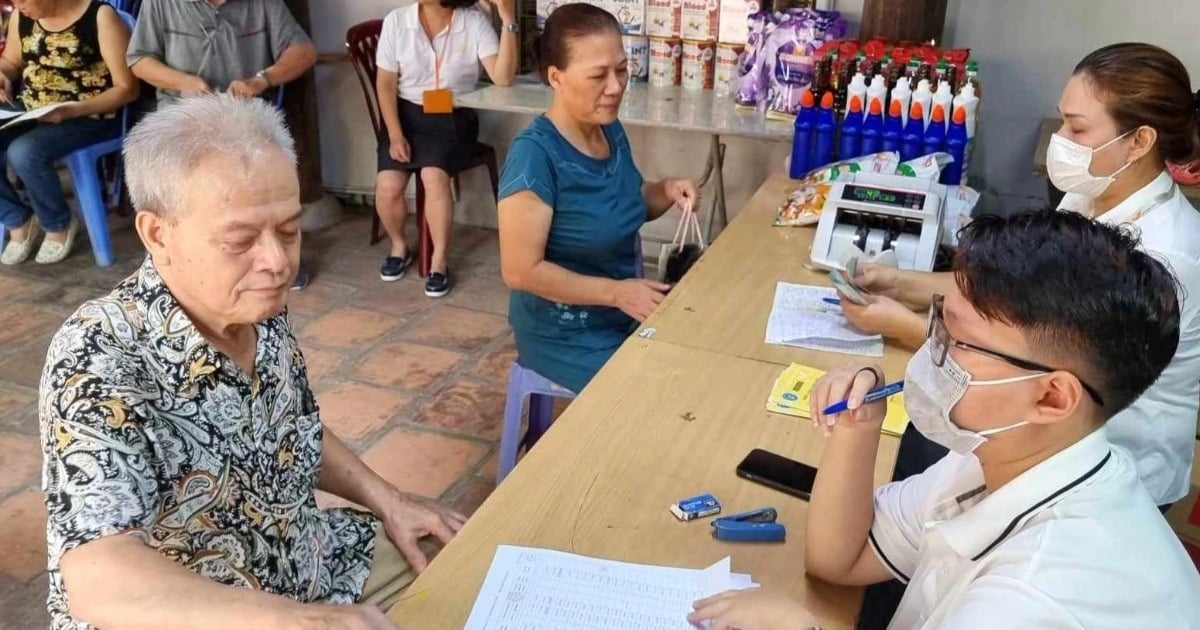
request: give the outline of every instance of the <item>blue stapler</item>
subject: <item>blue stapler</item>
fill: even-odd
[[[711,523],[713,530],[713,537],[719,540],[734,542],[784,542],[786,537],[786,529],[784,525],[776,522],[778,516],[776,509],[767,507],[715,519]]]

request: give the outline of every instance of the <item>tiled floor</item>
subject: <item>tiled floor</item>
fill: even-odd
[[[498,244],[493,230],[457,228],[450,263],[457,285],[449,297],[434,301],[423,296],[422,281],[414,274],[390,285],[377,279],[385,244],[365,247],[370,221],[365,211],[356,211],[335,227],[305,237],[304,254],[315,274],[308,290],[290,295],[290,312],[299,335],[324,421],[366,459],[374,469],[406,491],[440,499],[461,510],[472,512],[493,490],[498,436],[501,428],[507,370],[516,353],[505,320],[508,293],[499,276]],[[27,265],[0,269],[0,605],[0,628],[46,628],[44,513],[41,498],[36,389],[48,340],[64,318],[86,299],[106,293],[141,262],[141,248],[131,228],[114,228],[119,263],[109,269],[96,268],[85,244],[63,264],[50,266]]]

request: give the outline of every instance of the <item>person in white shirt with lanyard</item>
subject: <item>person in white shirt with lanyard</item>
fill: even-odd
[[[472,110],[453,107],[454,94],[476,89],[481,65],[495,85],[510,86],[519,60],[514,0],[497,0],[493,5],[502,23],[500,36],[495,33],[490,17],[471,0],[418,0],[410,5],[394,10],[385,17],[377,50],[377,92],[385,129],[378,141],[377,159],[376,206],[383,226],[391,241],[391,249],[381,268],[380,279],[391,282],[402,278],[415,259],[407,243],[405,228],[407,205],[404,195],[410,176],[417,172],[425,187],[425,213],[433,243],[430,274],[424,287],[428,297],[443,297],[451,288],[447,257],[453,218],[452,177],[458,174],[478,133],[478,118]]]
[[[1063,91],[1059,105],[1064,124],[1050,141],[1046,164],[1052,184],[1067,193],[1058,209],[1077,211],[1108,225],[1130,224],[1138,231],[1144,248],[1170,268],[1179,283],[1182,306],[1181,337],[1177,353],[1159,380],[1138,400],[1109,423],[1109,438],[1133,456],[1143,483],[1162,510],[1187,495],[1200,405],[1200,213],[1188,202],[1165,168],[1167,163],[1186,163],[1200,154],[1200,96],[1193,92],[1186,67],[1168,51],[1148,43],[1121,43],[1095,50],[1078,64]],[[952,274],[900,271],[862,264],[854,283],[871,293],[868,306],[856,306],[843,299],[844,313],[858,329],[879,333],[915,348],[924,341],[924,314],[934,293],[946,294]],[[925,469],[946,451],[924,443],[911,430],[906,432],[894,480]]]
[[[1180,312],[1175,279],[1165,265],[1139,245],[1133,230],[1092,220],[1080,214],[1045,210],[1006,217],[991,215],[978,218],[964,229],[947,294],[935,296],[928,314],[926,341],[910,360],[904,378],[904,405],[914,428],[950,452],[927,471],[873,490],[874,468],[886,403],[864,403],[865,395],[888,380],[878,367],[859,364],[832,371],[813,385],[811,417],[828,435],[812,494],[803,536],[806,574],[841,585],[868,585],[894,577],[908,585],[889,628],[905,630],[1200,628],[1200,575],[1147,492],[1127,451],[1110,444],[1105,425],[1150,387],[1171,361],[1180,339]],[[696,603],[691,623],[710,622],[709,630],[793,630],[817,627],[817,619],[800,601],[763,589],[723,593]],[[849,411],[824,415],[827,405],[846,400]],[[1019,258],[1013,251],[1038,253]]]

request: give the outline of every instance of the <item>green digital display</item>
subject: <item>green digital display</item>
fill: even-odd
[[[925,202],[925,195],[920,193],[890,190],[856,185],[846,185],[843,194],[843,199],[845,200],[891,206],[899,208],[912,209],[921,209]]]

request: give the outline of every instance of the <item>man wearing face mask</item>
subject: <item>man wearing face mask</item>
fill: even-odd
[[[855,366],[829,374],[814,386],[812,414],[830,435],[814,487],[806,530],[805,565],[809,574],[838,584],[865,585],[896,578],[908,584],[891,628],[1200,628],[1200,577],[1149,496],[1128,453],[1108,441],[1105,423],[1144,392],[1170,362],[1180,336],[1175,280],[1163,265],[1141,250],[1129,232],[1106,226],[1076,214],[1044,211],[1007,218],[981,217],[964,231],[949,292],[932,300],[925,341],[910,361],[905,378],[905,405],[914,428],[951,452],[924,473],[872,490],[873,467],[885,410],[884,403],[861,404],[865,394],[886,380],[877,367]],[[725,594],[699,604],[693,620],[716,619],[714,627],[753,630],[801,628],[814,624],[801,604],[758,592]],[[825,405],[848,399],[851,411],[831,416],[819,415]]]
[[[1167,51],[1148,44],[1130,43],[1107,46],[1088,55],[1077,65],[1058,102],[1064,124],[1049,144],[1047,166],[1051,181],[1067,194],[1058,208],[1083,214],[1107,225],[1134,225],[1144,248],[1166,264],[1180,285],[1181,316],[1179,349],[1162,376],[1143,396],[1110,422],[1109,439],[1132,454],[1142,480],[1156,504],[1165,508],[1187,494],[1200,404],[1200,276],[1200,217],[1165,170],[1168,163],[1186,163],[1200,155],[1200,100],[1182,63]],[[953,281],[951,274],[902,271],[860,264],[861,274],[853,281],[871,295],[867,307],[842,301],[846,316],[858,329],[883,335],[915,348],[924,341],[925,314],[933,294],[946,294]],[[946,452],[910,431],[905,435],[894,480],[922,471]],[[1090,266],[1091,260],[1083,257],[1069,264]]]

